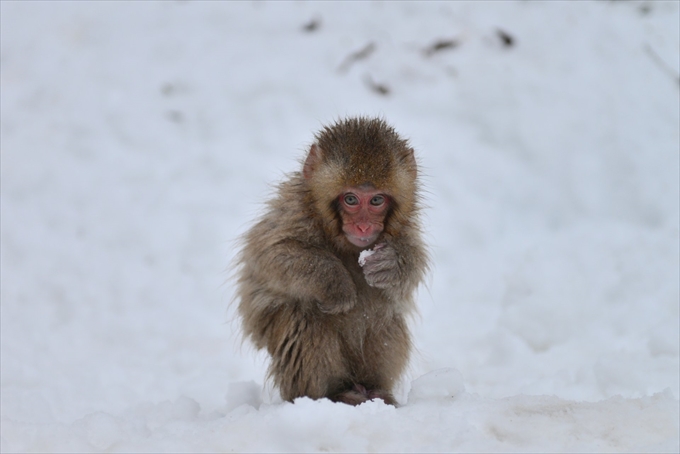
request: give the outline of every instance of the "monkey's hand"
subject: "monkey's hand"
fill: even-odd
[[[372,254],[364,257],[363,271],[366,281],[370,286],[382,289],[386,289],[395,285],[399,282],[399,266],[398,257],[395,249],[391,246],[385,243],[380,243],[374,247]]]
[[[355,306],[357,298],[357,294],[356,287],[349,274],[345,269],[345,273],[340,273],[329,280],[324,287],[322,283],[322,289],[320,296],[317,300],[317,304],[320,311],[327,314],[336,314],[345,313]]]

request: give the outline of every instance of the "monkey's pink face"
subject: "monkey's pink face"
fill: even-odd
[[[389,197],[380,191],[370,188],[364,187],[360,188],[349,188],[339,196],[339,203],[343,225],[342,230],[349,242],[358,247],[364,248],[373,244],[384,229],[384,222],[390,203]]]

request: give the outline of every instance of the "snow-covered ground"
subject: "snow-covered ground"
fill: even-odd
[[[680,10],[678,2],[302,2],[288,3],[184,2],[1,2],[1,451],[17,451],[591,451],[679,451],[679,299]],[[284,404],[264,381],[267,357],[240,343],[237,323],[229,306],[234,289],[225,276],[238,236],[248,228],[276,181],[297,166],[318,127],[340,116],[381,115],[412,141],[420,156],[427,189],[426,231],[435,262],[428,286],[419,293],[420,317],[413,324],[418,351],[398,393],[400,409],[373,402],[356,407],[306,399]]]

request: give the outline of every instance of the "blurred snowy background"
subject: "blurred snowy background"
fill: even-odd
[[[1,1],[1,451],[17,451],[679,451],[679,297],[680,11],[678,2],[294,2],[15,2]],[[239,343],[238,325],[228,307],[233,291],[225,276],[237,239],[258,214],[274,183],[296,168],[317,129],[340,116],[383,115],[418,151],[427,189],[425,227],[435,262],[428,286],[419,293],[420,317],[413,325],[418,351],[397,397],[405,406],[395,409],[374,401],[356,408],[305,399],[283,404],[265,383],[266,357]]]

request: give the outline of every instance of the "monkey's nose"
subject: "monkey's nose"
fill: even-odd
[[[357,228],[363,233],[366,233],[370,228],[370,224],[357,224]]]

